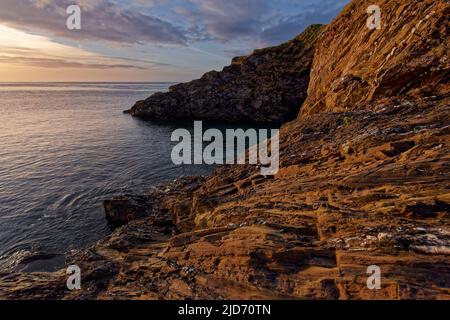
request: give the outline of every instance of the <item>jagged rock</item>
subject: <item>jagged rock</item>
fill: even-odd
[[[152,199],[148,197],[130,196],[122,196],[109,200],[105,200],[103,203],[105,214],[108,221],[109,222],[114,225],[122,225],[137,219],[146,217],[153,206]]]
[[[202,177],[182,177],[164,186],[159,187],[144,195],[126,195],[117,197],[103,201],[104,212],[109,223],[113,226],[120,226],[135,220],[149,217],[153,218],[156,224],[165,225],[167,221],[171,221],[182,229],[183,220],[190,215],[191,206],[193,193],[199,188],[204,180]],[[170,209],[171,215],[166,214]],[[164,199],[172,199],[169,201],[164,201]]]
[[[190,119],[201,120],[214,120],[234,122],[283,123],[294,118],[298,112],[301,104],[305,100],[307,90],[315,40],[321,31],[322,27],[315,24],[293,40],[276,47],[257,50],[250,56],[234,58],[230,66],[225,67],[221,72],[212,71],[207,73],[200,79],[187,83],[175,85],[166,93],[157,93],[145,100],[137,102],[135,106],[127,112],[135,116],[152,119],[167,120],[186,120]]]
[[[398,1],[381,0],[375,3],[371,0],[360,0],[351,2],[326,30],[316,43],[316,51],[320,53],[315,55],[310,83],[308,90],[308,98],[300,112],[305,117],[320,112],[341,112],[370,107],[369,103],[381,99],[403,95],[434,96],[448,93],[448,84],[450,60],[448,40],[450,36],[448,17],[450,13],[449,2],[444,0]],[[381,30],[366,28],[368,6],[378,4],[381,10]]]

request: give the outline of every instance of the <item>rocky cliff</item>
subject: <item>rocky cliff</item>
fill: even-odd
[[[137,102],[135,106],[127,112],[135,116],[151,119],[166,120],[214,120],[232,122],[245,122],[279,124],[295,118],[302,103],[306,98],[315,41],[323,26],[313,25],[293,40],[276,47],[256,50],[250,56],[234,58],[231,65],[226,67],[220,72],[212,71],[207,73],[200,79],[187,83],[175,85],[166,93],[157,93],[145,100]]]
[[[281,148],[281,169],[275,177],[260,177],[258,169],[250,166],[219,167],[211,177],[179,180],[153,193],[139,197],[116,199],[121,203],[108,203],[108,213],[116,220],[133,220],[118,229],[108,238],[70,258],[69,263],[77,263],[83,271],[83,287],[81,291],[69,292],[65,289],[65,272],[40,274],[9,274],[0,277],[0,298],[185,299],[276,299],[283,298],[322,299],[450,299],[450,175],[449,166],[450,118],[448,73],[449,3],[443,0],[410,1],[406,0],[354,0],[326,29],[317,42],[307,99],[298,118],[282,127],[280,136]],[[367,5],[376,3],[381,6],[383,23],[382,30],[370,30],[365,26]],[[367,268],[373,264],[381,268],[381,289],[372,291],[367,286]]]
[[[386,1],[353,1],[328,28],[317,43],[312,75],[308,90],[308,99],[302,108],[301,114],[303,118],[309,115],[320,112],[341,112],[361,109],[379,99],[409,96],[423,97],[448,93],[449,62],[449,1],[396,1],[384,0]],[[381,11],[381,29],[368,30],[366,26],[367,8],[374,4],[379,4]]]

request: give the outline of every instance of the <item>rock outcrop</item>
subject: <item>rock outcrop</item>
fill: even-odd
[[[302,103],[306,98],[315,42],[323,27],[319,25],[313,25],[293,40],[276,47],[256,50],[250,56],[234,58],[231,65],[226,67],[220,72],[212,71],[207,73],[200,79],[187,83],[179,84],[171,87],[168,93],[157,93],[145,100],[137,102],[135,106],[127,112],[135,116],[151,119],[164,120],[213,120],[231,122],[246,122],[270,124],[279,124],[284,123],[295,118]]]
[[[160,224],[153,214],[133,221],[118,229],[108,238],[72,257],[68,262],[78,264],[83,271],[83,289],[69,293],[64,287],[66,279],[64,272],[43,274],[11,274],[0,276],[0,298],[83,299],[368,299],[450,299],[450,151],[450,104],[448,74],[448,53],[449,3],[443,0],[410,1],[406,0],[372,1],[354,0],[324,32],[316,48],[308,98],[298,118],[282,127],[280,135],[281,171],[274,177],[260,176],[258,168],[250,166],[219,167],[213,175],[203,180],[179,180],[175,189],[170,187],[149,209],[158,208],[171,223]],[[371,31],[365,27],[366,7],[374,2],[382,7],[383,29]],[[376,265],[381,270],[381,289],[369,290],[367,268]],[[385,75],[374,78],[378,69]],[[368,61],[366,70],[361,61]]]
[[[320,112],[341,112],[361,109],[369,103],[381,99],[399,96],[424,96],[441,95],[448,92],[448,84],[450,59],[449,28],[448,17],[450,13],[448,1],[400,1],[380,0],[376,1],[363,0],[352,2],[327,29],[317,42],[312,74],[308,92],[308,99],[300,111],[303,117]],[[366,26],[368,6],[378,4],[381,10],[381,29],[369,30]]]

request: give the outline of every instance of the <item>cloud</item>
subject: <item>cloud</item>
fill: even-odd
[[[273,45],[290,39],[302,32],[307,26],[317,23],[327,23],[336,16],[349,0],[229,0],[187,0],[188,5],[183,5],[176,8],[177,13],[191,22],[191,37],[197,41],[206,40],[215,40],[220,42],[243,41],[252,46]]]
[[[77,61],[69,61],[64,59],[56,58],[33,57],[27,56],[16,56],[0,55],[0,63],[14,64],[18,64],[23,66],[27,66],[43,68],[70,68],[97,69],[109,69],[113,68],[128,69],[145,70],[146,68],[139,66],[128,64],[95,63],[88,63]]]
[[[227,41],[233,39],[245,37],[252,37],[259,34],[265,24],[269,21],[272,10],[267,0],[229,0],[225,1],[213,0],[189,0],[190,6],[180,7],[177,9],[177,13],[187,18],[193,25],[192,29],[203,32],[203,38],[220,40],[221,41]]]
[[[328,23],[351,0],[0,0],[0,61],[3,73],[14,75],[8,65],[19,69],[23,66],[40,66],[56,74],[58,68],[84,69],[87,75],[113,73],[120,79],[120,74],[130,68],[129,76],[136,74],[147,74],[154,79],[161,77],[177,79],[180,73],[194,77],[209,69],[219,69],[228,62],[228,57],[250,54],[254,48],[275,45],[293,38],[312,23]],[[80,5],[82,10],[82,29],[70,31],[66,27],[67,7],[74,4]],[[102,69],[102,72],[88,72],[87,69]]]
[[[320,2],[306,4],[299,13],[293,16],[282,16],[273,24],[262,31],[260,35],[261,39],[266,43],[277,43],[285,41],[296,36],[311,24],[327,24],[336,16],[349,1],[349,0],[323,0]]]
[[[221,44],[232,41],[246,42],[248,46],[263,45],[271,45],[288,40],[302,31],[311,23],[328,23],[342,8],[350,0],[175,0],[76,0],[0,0],[0,23],[33,32],[45,33],[54,36],[78,40],[105,41],[123,45],[144,44],[171,44],[187,46],[197,42],[210,41]],[[82,9],[82,30],[66,30],[66,8],[76,2]]]
[[[74,4],[74,0],[1,0],[0,5],[0,23],[5,25],[30,31],[46,32],[52,35],[80,40],[106,41],[124,44],[153,43],[185,45],[188,40],[184,30],[167,21],[140,11],[132,7],[127,7],[108,0],[79,0],[75,2],[82,8],[82,30],[67,30],[66,25],[67,16],[66,11],[68,6]]]
[[[0,64],[10,64],[47,68],[72,68],[95,69],[128,69],[145,70],[160,66],[169,66],[169,64],[143,59],[136,59],[106,56],[81,49],[60,44],[53,41],[46,37],[28,34],[18,30],[0,25]]]

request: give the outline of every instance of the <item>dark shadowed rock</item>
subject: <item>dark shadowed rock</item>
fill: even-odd
[[[188,119],[203,120],[217,120],[231,122],[281,123],[294,119],[306,97],[315,42],[322,29],[321,25],[313,25],[295,39],[276,47],[257,50],[250,56],[234,58],[231,65],[224,68],[222,72],[212,71],[207,73],[200,79],[187,83],[175,85],[166,93],[157,93],[145,100],[137,102],[133,108],[125,112],[140,117],[162,120],[184,120]]]
[[[144,217],[148,215],[149,208],[152,208],[151,198],[144,196],[123,196],[108,200],[103,201],[103,205],[106,217],[109,223],[113,225],[122,225],[134,220]]]
[[[112,226],[117,227],[138,219],[145,218],[152,218],[155,225],[165,226],[173,222],[179,226],[183,225],[182,220],[189,216],[190,212],[190,206],[192,195],[201,185],[204,180],[202,177],[182,177],[164,186],[155,189],[143,195],[127,195],[119,196],[109,199],[103,201],[104,212],[108,221]],[[163,202],[164,198],[171,198],[170,202]],[[167,214],[170,209],[174,215]]]
[[[68,292],[61,289],[65,283],[64,272],[40,274],[17,273],[0,275],[0,299],[275,299],[450,299],[450,184],[450,108],[448,56],[441,54],[448,38],[448,0],[376,0],[382,6],[385,29],[377,33],[366,28],[367,7],[372,1],[354,0],[324,32],[315,54],[310,94],[299,117],[280,129],[280,171],[272,178],[260,176],[255,166],[221,166],[209,178],[193,178],[176,181],[152,195],[152,205],[146,208],[132,202],[130,212],[150,209],[148,217],[130,222],[87,250],[83,250],[72,260],[83,269],[83,287],[81,291]],[[368,267],[376,265],[382,270],[380,290],[370,290],[367,285]],[[173,230],[163,226],[164,219],[173,221]],[[236,66],[243,67],[240,59],[235,59]],[[119,212],[128,212],[122,203]],[[212,73],[206,77],[217,78],[218,74]],[[427,74],[420,65],[431,69]],[[280,75],[273,70],[273,79]]]

